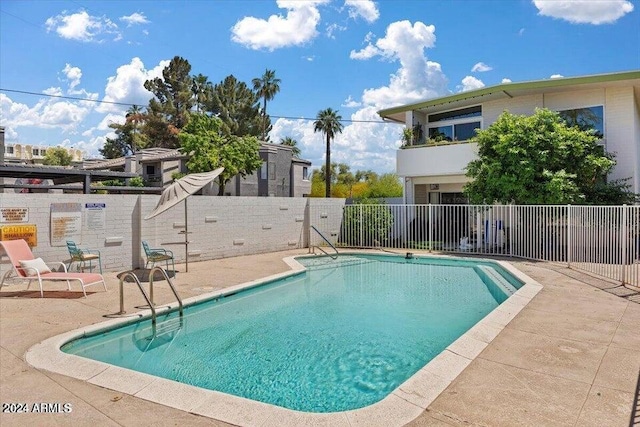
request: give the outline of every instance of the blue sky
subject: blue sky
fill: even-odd
[[[147,105],[151,95],[143,87],[144,80],[158,76],[171,58],[178,55],[192,63],[192,74],[203,73],[215,84],[230,74],[247,83],[271,68],[281,80],[280,91],[267,107],[274,126],[270,136],[273,142],[289,135],[298,141],[303,156],[318,167],[325,161],[323,135],[313,132],[312,118],[321,110],[330,107],[342,114],[345,128],[332,145],[332,161],[348,163],[353,170],[371,169],[381,173],[395,171],[395,152],[400,144],[401,126],[379,123],[378,109],[502,83],[606,73],[640,69],[640,11],[636,1],[621,0],[601,1],[526,0],[480,1],[321,0],[123,1],[5,1],[0,2],[0,119],[0,125],[5,126],[7,142],[37,145],[70,146],[84,150],[87,157],[95,157],[110,131],[109,122],[123,122],[126,106],[50,97],[46,94]],[[39,95],[20,94],[14,91],[34,92]]]

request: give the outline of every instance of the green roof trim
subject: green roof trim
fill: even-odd
[[[583,84],[602,83],[624,80],[640,79],[640,70],[634,71],[604,74],[596,75],[539,80],[514,83],[504,83],[492,86],[438,98],[434,98],[416,103],[380,110],[378,113],[383,118],[390,115],[418,109],[436,106],[467,99],[479,97],[499,92],[506,92],[516,90],[542,89]]]

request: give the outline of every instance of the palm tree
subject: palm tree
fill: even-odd
[[[314,123],[314,132],[320,131],[326,135],[326,164],[325,169],[327,172],[325,178],[325,197],[329,198],[331,193],[331,184],[330,141],[335,138],[336,134],[342,132],[343,126],[341,122],[342,118],[338,113],[330,108],[328,108],[319,112]]]
[[[266,142],[266,112],[267,102],[273,99],[276,93],[278,93],[280,89],[280,84],[281,80],[275,77],[275,71],[273,70],[266,69],[262,77],[252,79],[253,88],[259,97],[263,98],[263,107],[262,111],[263,119],[263,125],[262,140]]]
[[[300,148],[298,148],[296,140],[290,137],[284,137],[286,138],[281,138],[280,143],[282,145],[288,146],[292,148],[292,153],[294,157],[299,158],[301,152]]]
[[[129,124],[131,136],[131,146],[132,152],[136,152],[137,150],[146,147],[146,140],[144,135],[140,131],[140,127],[146,120],[146,114],[140,106],[133,104],[127,111],[125,115],[125,127]]]

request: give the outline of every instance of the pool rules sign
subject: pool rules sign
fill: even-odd
[[[50,206],[50,240],[51,246],[66,246],[67,240],[81,241],[82,221],[82,203],[52,203]]]

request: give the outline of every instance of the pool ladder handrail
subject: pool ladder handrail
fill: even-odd
[[[318,230],[315,226],[311,225],[311,229],[312,229],[335,251],[335,255],[332,255],[325,251],[322,247],[318,246],[311,246],[317,248],[326,255],[330,256],[334,260],[338,258],[339,253],[338,251],[332,243]]]
[[[155,331],[157,312],[156,314],[155,305],[153,301],[153,280],[155,271],[160,271],[163,275],[170,287],[178,303],[180,318],[182,318],[184,314],[183,309],[183,303],[166,271],[158,266],[152,268],[149,272],[150,293],[148,295],[142,286],[136,274],[132,271],[125,272],[120,278],[120,312],[116,313],[121,315],[126,313],[124,309],[124,280],[128,277],[133,278],[149,307],[152,313],[152,325]]]

